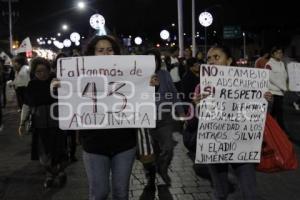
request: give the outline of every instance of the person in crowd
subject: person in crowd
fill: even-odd
[[[13,82],[13,84],[15,88],[17,99],[18,106],[19,110],[18,111],[20,112],[22,108],[24,101],[25,90],[30,80],[30,73],[28,63],[26,57],[19,55],[18,55],[12,59],[12,63],[15,71],[15,78]]]
[[[191,48],[187,47],[185,48],[183,53],[185,54],[183,55],[185,59],[186,60],[190,58],[192,58],[192,52]]]
[[[255,68],[259,68],[264,69],[266,64],[269,60],[270,58],[270,54],[266,49],[262,49],[261,52],[260,56],[261,55],[255,62]]]
[[[103,200],[107,199],[110,191],[110,175],[111,173],[112,189],[112,200],[129,200],[129,185],[130,177],[136,153],[136,129],[125,128],[123,129],[106,129],[84,130],[80,130],[81,141],[83,149],[83,160],[89,183],[89,200]],[[114,55],[121,55],[121,50],[119,44],[112,36],[95,36],[88,44],[85,54],[86,56],[99,55],[103,55],[107,56]]]
[[[144,164],[145,173],[148,180],[147,188],[155,189],[156,172],[160,175],[167,186],[170,186],[171,182],[171,178],[168,174],[168,169],[170,164],[173,157],[173,153],[174,147],[176,143],[173,138],[173,132],[174,122],[172,114],[172,104],[180,101],[177,94],[178,92],[175,87],[171,78],[170,74],[166,71],[161,69],[161,56],[159,51],[155,49],[151,49],[146,52],[146,55],[154,55],[156,63],[155,75],[151,78],[150,85],[155,86],[158,99],[156,99],[157,113],[158,114],[156,124],[156,128],[150,130],[150,136],[151,134],[156,159],[155,162]],[[184,109],[180,106],[176,106],[175,108],[179,116],[184,116]],[[168,103],[169,102],[170,104],[160,107],[164,103]],[[171,94],[173,98],[168,98]],[[167,112],[164,110],[168,110]]]
[[[277,121],[281,128],[285,129],[283,121],[283,99],[284,95],[287,90],[287,83],[288,75],[286,70],[285,65],[282,60],[283,59],[283,55],[284,53],[282,48],[280,47],[273,47],[271,50],[271,56],[270,60],[266,63],[265,68],[270,70],[269,79],[270,77],[269,89],[270,91],[273,95],[273,101],[271,106],[271,114]]]
[[[7,64],[9,63],[5,63],[3,64],[2,79],[3,83],[2,92],[2,96],[3,98],[2,103],[2,107],[5,108],[6,106],[7,100],[6,89],[7,85],[12,86],[12,82],[15,78],[15,72],[11,65]]]
[[[78,160],[76,156],[76,153],[77,145],[79,142],[79,135],[77,130],[64,130],[64,132],[66,135],[66,145],[68,160],[71,162],[77,162]],[[57,63],[59,58],[67,57],[67,54],[66,54],[62,52],[58,54],[57,53],[56,57],[53,62],[51,68],[51,72],[52,76],[56,77]]]
[[[184,102],[192,103],[192,95],[194,91],[194,88],[199,84],[200,78],[200,73],[199,75],[200,69],[200,63],[199,63],[197,58],[191,58],[187,60],[186,64],[189,70],[187,72],[183,77],[182,81],[182,85],[184,96]]]
[[[184,95],[184,99],[182,100],[186,103],[190,103],[190,105],[193,101],[194,90],[197,85],[199,84],[200,80],[200,62],[199,64],[197,58],[191,58],[187,60],[187,66],[189,69],[183,78],[182,82],[182,86]],[[194,143],[190,144],[191,134],[195,133],[197,130],[198,119],[196,118],[192,118],[194,119],[187,121],[190,123],[185,123],[185,125],[183,135],[183,140],[184,144],[189,151],[193,159],[196,149]],[[186,115],[188,116],[193,113],[189,113],[190,111],[190,106],[184,106]]]
[[[29,83],[26,89],[25,96],[25,100],[22,109],[19,131],[19,135],[22,136],[25,132],[25,122],[29,120],[31,113],[32,133],[32,147],[31,160],[39,160],[46,170],[46,176],[43,187],[48,188],[52,187],[56,178],[61,187],[66,181],[66,175],[64,171],[65,147],[65,138],[58,126],[58,121],[51,117],[51,106],[58,101],[52,97],[50,91],[50,84],[53,77],[50,76],[50,64],[48,60],[40,57],[37,57],[31,61],[31,71],[34,77]]]
[[[223,164],[209,164],[208,166],[212,180],[213,184],[213,192],[215,200],[226,200],[228,196],[229,192],[228,170],[230,166],[234,170],[239,182],[241,192],[244,200],[253,200],[257,199],[256,182],[256,176],[255,163],[225,163]],[[219,65],[230,66],[233,62],[233,58],[229,49],[225,46],[217,45],[210,48],[207,54],[207,63],[211,65]],[[195,92],[194,101],[196,105],[203,99],[207,97],[207,94],[200,94],[200,84],[195,88]],[[272,97],[271,93],[267,92],[264,97],[269,101]],[[201,123],[201,121],[198,122]]]
[[[175,47],[171,47],[170,52],[170,56],[168,57],[166,57],[165,61],[167,68],[167,69],[170,73],[170,75],[175,86],[177,90],[177,91],[181,91],[181,86],[182,68],[182,64],[181,66],[178,59],[178,55],[179,51],[178,48],[174,46]]]

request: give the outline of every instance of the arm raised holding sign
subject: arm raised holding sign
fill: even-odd
[[[214,184],[214,194],[216,195],[216,199],[227,199],[228,195],[228,189],[229,185],[228,176],[228,169],[230,164],[233,169],[237,172],[241,190],[242,194],[245,199],[256,199],[257,195],[256,189],[255,164],[249,163],[233,163],[229,164],[225,162],[226,163],[220,164],[222,163],[210,164],[208,165],[213,184]],[[229,66],[233,63],[233,59],[230,51],[227,47],[223,46],[218,46],[218,45],[209,49],[207,56],[207,64],[212,65],[218,65]],[[213,86],[208,86],[211,87],[204,90],[209,92],[206,94],[200,94],[200,86],[198,85],[195,91],[194,103],[197,104],[209,95],[214,94],[214,90]],[[203,118],[199,119],[199,123],[204,124],[206,123]],[[230,159],[229,152],[226,157]],[[200,159],[197,154],[196,159]],[[196,153],[198,154],[198,148]]]
[[[112,194],[114,197],[120,199],[128,199],[128,194],[129,182],[131,171],[135,157],[136,151],[136,129],[124,128],[120,128],[116,129],[104,129],[84,130],[80,130],[80,134],[83,148],[83,159],[86,171],[88,175],[90,196],[99,197],[107,197],[110,190],[108,189],[99,190],[99,188],[109,188],[110,186],[109,180],[110,172],[111,170],[113,192],[116,191],[121,191],[121,193]],[[114,38],[109,36],[95,36],[89,43],[85,54],[86,56],[99,55],[103,56],[120,55],[120,47]],[[99,86],[92,82],[88,81],[80,94],[93,102],[94,113],[97,111],[97,101],[102,100],[95,97],[97,97],[96,93]],[[107,96],[115,95],[121,97],[122,105],[119,109],[124,109],[126,106],[127,98],[122,92],[125,83],[119,82],[109,82],[108,85]],[[52,84],[59,86],[59,83],[55,82]],[[121,112],[121,110],[117,110],[116,112]],[[118,174],[122,174],[122,176],[118,176]]]

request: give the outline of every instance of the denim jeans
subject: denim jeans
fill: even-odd
[[[119,153],[111,157],[103,155],[97,154],[93,154],[83,151],[83,159],[88,179],[89,185],[89,200],[107,200],[110,190],[110,171],[112,175],[111,179],[112,181],[112,200],[128,200],[128,196],[130,179],[132,168],[135,158],[136,152],[136,148],[132,148],[132,149]]]

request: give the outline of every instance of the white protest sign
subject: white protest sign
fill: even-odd
[[[120,128],[140,128],[138,127],[152,128],[156,126],[155,122],[156,116],[155,97],[154,99],[155,88],[149,85],[151,75],[153,75],[155,70],[155,60],[153,56],[88,56],[84,57],[76,57],[62,58],[58,60],[57,73],[57,77],[61,83],[61,87],[58,88],[59,126],[62,129],[97,129]]]
[[[197,106],[199,120],[197,140],[196,163],[229,163],[260,162],[260,155],[267,109],[267,102],[264,97],[264,93],[268,91],[269,75],[269,70],[240,67],[219,66],[207,65],[202,65],[200,72],[200,90],[201,94],[209,94],[209,96],[201,101]]]
[[[289,90],[292,91],[299,92],[300,90],[300,63],[294,62],[292,62],[287,65],[288,76],[289,78]]]

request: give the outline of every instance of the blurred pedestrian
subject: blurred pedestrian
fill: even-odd
[[[158,97],[156,100],[157,114],[156,128],[150,129],[150,132],[153,144],[156,161],[154,162],[144,164],[145,171],[148,182],[146,187],[150,189],[155,189],[155,185],[156,173],[160,175],[167,186],[171,186],[171,179],[168,173],[168,169],[171,163],[173,157],[173,153],[176,143],[173,137],[174,123],[175,125],[174,117],[172,114],[173,104],[179,102],[178,93],[174,85],[170,75],[167,71],[161,69],[161,59],[160,52],[155,49],[151,49],[146,52],[146,55],[154,55],[156,63],[155,75],[152,76],[150,83],[151,86],[155,86],[156,93]],[[179,116],[184,116],[184,109],[180,106],[176,106],[175,108]]]
[[[265,68],[270,70],[269,79],[270,79],[269,88],[270,91],[273,95],[273,101],[271,105],[271,115],[275,118],[282,129],[286,129],[285,128],[283,120],[283,101],[284,95],[287,90],[287,82],[288,76],[284,62],[282,61],[284,52],[283,48],[275,46],[271,50],[271,56],[270,60],[266,63]]]
[[[22,136],[25,132],[25,122],[31,119],[32,126],[32,148],[31,159],[35,160],[39,159],[41,163],[46,169],[46,177],[43,186],[46,188],[52,187],[56,178],[57,178],[60,186],[64,184],[66,180],[66,175],[64,171],[65,167],[63,163],[65,156],[65,138],[58,126],[58,121],[51,116],[51,106],[58,101],[52,97],[50,91],[50,85],[53,77],[50,76],[50,63],[45,58],[37,57],[31,61],[31,71],[34,77],[29,83],[26,89],[25,101],[23,105],[22,110],[19,131],[19,135]],[[53,113],[57,113],[57,111]]]
[[[19,55],[18,55],[12,59],[12,63],[15,71],[15,78],[13,82],[14,87],[16,92],[18,107],[18,112],[20,112],[22,108],[24,101],[25,90],[30,80],[30,73],[28,63],[26,57]]]

